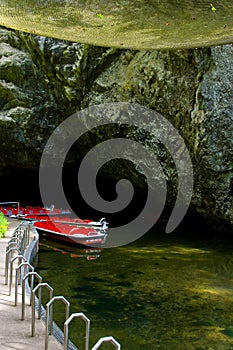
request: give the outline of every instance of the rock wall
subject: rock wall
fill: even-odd
[[[7,168],[14,167],[33,169],[38,168],[42,151],[49,136],[59,123],[76,111],[91,105],[116,101],[125,101],[142,104],[162,114],[177,128],[184,139],[191,155],[195,174],[195,186],[192,203],[193,210],[200,213],[216,226],[223,228],[227,231],[233,232],[233,100],[232,88],[233,84],[232,59],[233,47],[230,45],[201,49],[165,51],[136,51],[97,47],[62,41],[11,31],[1,28],[0,33],[0,142],[1,157],[0,172],[3,173]],[[172,178],[174,171],[168,161],[166,171],[168,179]],[[171,186],[170,193],[176,193],[176,189]],[[160,151],[161,161],[167,162]],[[135,134],[135,140],[140,137]],[[147,143],[146,136],[143,143]]]

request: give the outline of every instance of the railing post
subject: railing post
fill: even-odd
[[[18,255],[20,253],[20,249],[16,248],[12,248],[14,247],[10,248],[6,253],[5,266],[5,285],[9,284],[8,283],[8,278],[9,272],[8,274],[9,266],[9,255],[12,255],[13,251],[17,252]]]
[[[23,259],[25,263],[26,262],[27,262],[26,258],[22,255],[20,254],[16,256],[12,259],[11,258],[10,267],[10,275],[9,290],[9,295],[11,295],[12,280],[13,274],[13,264],[16,259],[18,259],[20,262],[21,263]]]
[[[120,342],[119,344],[112,336],[107,336],[109,337],[103,337],[98,340],[98,341],[91,350],[95,350],[99,349],[102,344],[108,342],[109,342],[116,348],[114,349],[120,350],[121,348]]]
[[[17,237],[21,241],[23,234],[21,229],[20,226],[19,228],[20,224],[15,230],[12,236],[13,237]]]
[[[29,242],[29,224],[22,224],[21,228],[22,236],[22,249],[24,250],[28,244]]]
[[[68,336],[69,330],[68,328],[71,321],[75,318],[80,318],[84,320],[86,324],[86,328],[85,345],[85,350],[87,350],[89,349],[89,345],[90,327],[90,320],[82,313],[74,313],[65,321],[64,326],[64,350],[68,350]]]
[[[23,262],[25,263],[21,263],[16,269],[15,280],[15,306],[17,306],[18,298],[18,287],[19,277],[18,275],[21,270],[21,269],[24,265],[25,268],[26,266],[32,270],[30,271],[34,271],[34,267],[28,262]]]
[[[55,301],[60,300],[66,305],[66,315],[65,319],[67,320],[69,316],[70,306],[70,305],[69,301],[62,296],[54,296],[46,305],[46,315],[45,334],[45,350],[49,349],[48,348],[49,335],[53,334],[52,333],[53,325],[53,316],[52,308]]]
[[[15,238],[9,241],[7,246],[6,249],[6,253],[12,246],[14,247],[15,245],[17,249],[18,248],[19,250],[20,246],[20,242],[18,238],[16,236]]]
[[[28,224],[27,229],[27,245],[29,245],[30,239],[30,234],[31,226],[32,225]]]
[[[32,309],[31,326],[31,336],[33,337],[35,334],[35,295],[36,291],[42,287],[46,287],[49,290],[50,294],[50,299],[52,299],[53,292],[53,288],[47,283],[40,283],[33,289],[32,294]],[[38,319],[42,318],[41,317],[41,294],[39,295],[38,312]]]
[[[22,225],[21,228],[21,249],[23,253],[24,251],[26,246],[25,241],[25,231]]]
[[[32,303],[32,293],[34,281],[34,275],[38,280],[40,284],[42,282],[42,278],[38,273],[33,271],[28,273],[23,277],[22,284],[22,307],[21,316],[21,320],[24,320],[25,318],[25,287],[26,279],[30,276],[31,276],[31,280],[30,297],[30,306]],[[39,293],[41,293],[41,289],[40,288]]]

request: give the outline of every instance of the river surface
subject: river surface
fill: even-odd
[[[47,241],[42,241],[36,263],[38,271],[46,282],[50,283],[54,290],[54,295],[63,295],[71,302],[71,312],[84,312],[91,320],[91,331],[90,342],[91,348],[100,337],[112,335],[121,343],[122,349],[133,350],[151,350],[155,349],[168,350],[233,350],[233,240],[210,232],[202,235],[197,231],[186,228],[180,232],[168,235],[153,231],[129,245],[121,247],[108,249],[87,255],[84,251],[76,250],[60,245],[55,245]],[[70,332],[70,338],[79,349],[84,349],[84,327],[80,320],[74,320],[71,325]],[[54,307],[54,319],[63,329],[64,313],[63,306],[58,303]],[[102,349],[112,349],[111,345],[105,345]]]

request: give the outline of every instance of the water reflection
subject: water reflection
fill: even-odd
[[[80,258],[84,258],[89,261],[91,260],[95,260],[99,258],[101,253],[103,249],[101,248],[94,248],[88,247],[84,249],[79,248],[61,244],[56,242],[52,242],[45,239],[40,239],[40,244],[39,242],[40,250],[46,250],[55,252],[63,254],[67,254],[72,258],[76,258],[74,259]]]
[[[214,235],[204,238],[193,235],[169,235],[161,235],[152,233],[127,246],[103,250],[99,255],[98,259],[91,261],[85,259],[72,259],[70,254],[61,254],[42,245],[39,252],[37,271],[43,276],[43,280],[48,282],[53,286],[55,294],[65,296],[71,303],[72,312],[84,312],[91,320],[91,347],[101,336],[112,335],[121,343],[123,349],[146,350],[160,349],[171,350],[232,349],[233,325],[233,263],[232,252],[233,242],[229,237],[225,239]],[[71,340],[82,350],[83,338],[82,327],[74,326],[71,330]],[[55,310],[55,319],[59,324],[60,312]]]

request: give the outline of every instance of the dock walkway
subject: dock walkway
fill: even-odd
[[[16,221],[11,220],[7,233],[5,238],[0,239],[0,350],[43,350],[45,347],[45,327],[41,320],[36,319],[35,330],[35,337],[31,337],[31,307],[27,305],[25,312],[25,320],[21,321],[21,289],[19,290],[18,305],[14,306],[14,284],[13,286],[11,296],[9,296],[9,286],[5,284],[4,270],[5,266],[5,251],[10,237],[19,223]],[[61,350],[63,347],[53,336],[49,336],[49,350]]]

